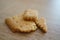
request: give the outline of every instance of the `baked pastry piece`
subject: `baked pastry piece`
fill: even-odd
[[[47,28],[46,21],[44,17],[42,17],[35,22],[38,28],[41,29],[42,32],[46,33],[47,32]]]
[[[27,21],[23,20],[22,16],[12,16],[14,17],[7,18],[5,21],[9,28],[14,32],[28,32],[35,31],[37,29],[36,24],[32,21]]]
[[[24,11],[23,18],[26,20],[30,21],[34,21],[38,19],[38,11],[36,10],[30,9],[28,9]]]

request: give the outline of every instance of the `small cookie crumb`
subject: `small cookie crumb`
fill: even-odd
[[[36,10],[31,9],[27,9],[27,11],[26,9],[23,15],[23,18],[26,20],[30,21],[34,21],[38,19],[38,11]]]
[[[47,32],[47,28],[46,21],[44,17],[42,17],[35,22],[36,24],[39,28],[40,30],[41,28],[41,32],[42,30],[45,34]]]

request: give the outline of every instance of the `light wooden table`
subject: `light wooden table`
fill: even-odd
[[[0,40],[60,40],[60,0],[0,0]],[[26,34],[18,33],[14,33],[10,31],[10,30],[5,23],[4,19],[5,21],[5,17],[6,18],[10,16],[14,16],[14,15],[22,13],[25,9],[28,9],[31,8],[35,9],[39,11],[39,17],[43,16],[44,17],[46,18],[47,22],[48,32],[45,34],[44,34],[39,30],[34,31],[36,32]]]

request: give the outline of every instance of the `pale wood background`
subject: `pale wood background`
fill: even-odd
[[[0,40],[60,40],[60,0],[0,0]],[[25,9],[28,9],[31,8],[35,9],[39,11],[39,17],[44,16],[46,18],[47,22],[48,32],[45,34],[44,34],[39,30],[36,31],[32,33],[25,34],[19,33],[15,33],[11,32],[11,31],[7,26],[5,23],[4,19],[5,21],[5,17],[6,18],[10,16],[11,16],[22,13]]]

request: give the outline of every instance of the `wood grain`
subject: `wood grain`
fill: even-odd
[[[60,0],[0,0],[0,40],[60,40]],[[45,34],[42,33],[39,29],[36,31],[35,32],[26,34],[27,33],[23,34],[25,33],[14,33],[9,29],[5,23],[5,18],[6,18],[10,16],[14,16],[14,15],[22,13],[25,9],[29,9],[27,8],[32,8],[38,10],[39,12],[39,17],[43,16],[44,17],[46,18],[47,22],[48,32]]]

